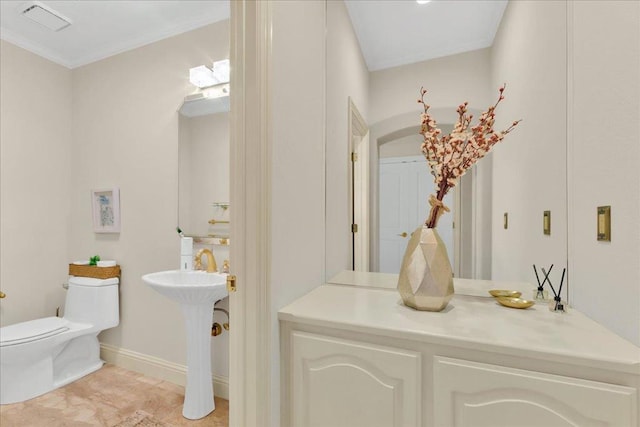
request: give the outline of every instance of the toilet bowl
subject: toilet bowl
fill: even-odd
[[[65,385],[99,369],[104,363],[99,356],[100,350],[97,334],[103,330],[119,325],[118,278],[98,279],[71,276],[65,303],[65,314],[63,318],[49,317],[28,321],[0,328],[0,405],[21,402],[38,396]]]

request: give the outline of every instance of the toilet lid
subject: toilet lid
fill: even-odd
[[[0,347],[21,344],[49,337],[67,331],[69,322],[63,318],[55,317],[48,317],[20,323],[0,328]]]

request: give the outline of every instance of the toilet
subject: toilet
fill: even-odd
[[[100,350],[97,334],[103,330],[117,326],[119,322],[118,278],[100,279],[70,276],[68,284],[64,317],[48,317],[20,323],[0,328],[0,404],[8,404],[20,402],[33,398],[65,385],[101,368],[104,362],[100,358]]]

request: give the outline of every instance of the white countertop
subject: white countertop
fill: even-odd
[[[279,320],[404,339],[460,347],[524,357],[533,357],[556,362],[569,362],[586,366],[597,367],[640,375],[640,348],[618,336],[574,309],[570,309],[567,313],[555,313],[549,311],[547,304],[537,304],[525,310],[507,308],[500,305],[490,297],[461,295],[457,292],[443,312],[423,312],[404,306],[394,284],[392,290],[385,286],[353,286],[349,284],[327,284],[317,288],[279,311]],[[456,282],[456,286],[473,288],[478,281]],[[389,277],[377,276],[378,281],[384,283]],[[488,282],[479,286],[494,286],[496,282]],[[525,293],[523,297],[531,298]]]
[[[522,292],[522,298],[529,299],[533,298],[533,292],[538,287],[526,282],[481,280],[458,278],[454,278],[454,285],[455,293],[460,295],[479,296],[484,297],[489,295],[488,291],[494,289],[516,290]],[[396,289],[398,281],[398,274],[370,272],[354,271],[345,270],[337,274],[329,280],[329,284],[335,284],[357,286],[371,288]]]

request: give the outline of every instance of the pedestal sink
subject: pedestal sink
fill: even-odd
[[[189,271],[172,270],[147,274],[142,277],[143,281],[155,290],[180,304],[184,315],[187,335],[187,379],[183,412],[184,417],[190,419],[198,419],[204,417],[215,409],[213,394],[211,367],[211,331],[212,311],[214,303],[228,295],[226,287],[226,275],[201,271]]]

